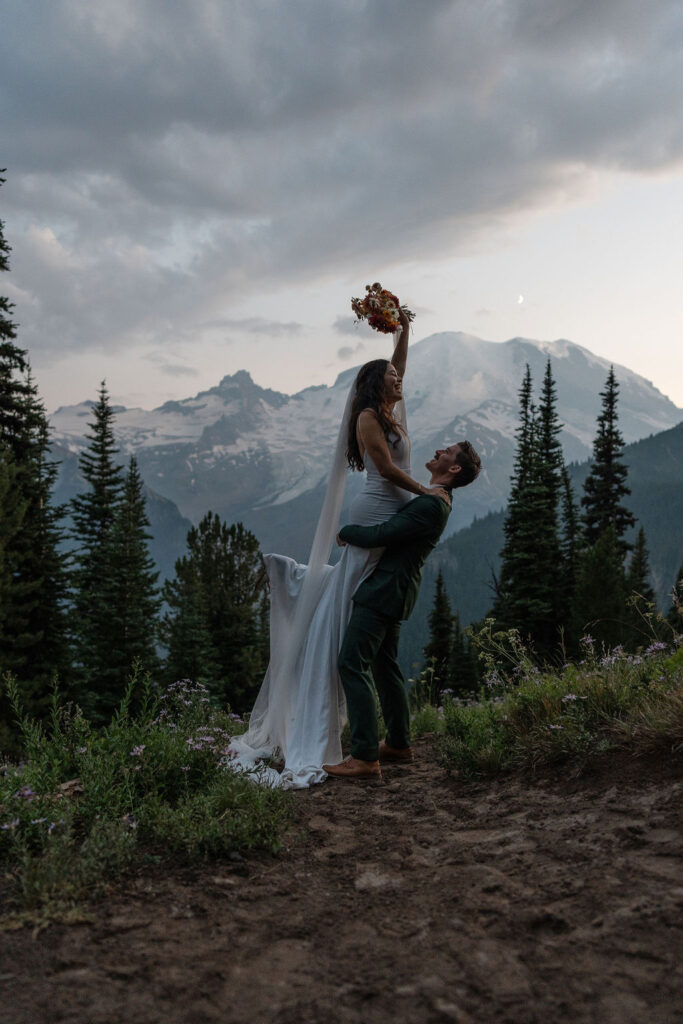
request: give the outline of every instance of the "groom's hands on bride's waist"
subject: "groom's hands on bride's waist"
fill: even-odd
[[[425,519],[424,515],[419,517],[422,521],[405,522],[398,526],[399,521],[404,518],[404,514],[413,504],[412,500],[400,511],[382,524],[364,527],[359,524],[345,524],[337,534],[336,539],[337,545],[341,547],[358,545],[362,547],[383,547],[394,541],[403,540],[412,535],[424,532],[425,525],[429,530],[432,524],[429,519]],[[435,497],[446,504],[450,510],[451,504],[451,495],[441,487],[434,487],[418,497],[428,496]],[[353,540],[344,540],[340,534],[349,530],[354,530]],[[390,529],[394,534],[398,530],[397,536],[382,536],[381,539],[376,537],[377,530],[383,534]],[[369,534],[361,540],[357,531],[362,535]]]

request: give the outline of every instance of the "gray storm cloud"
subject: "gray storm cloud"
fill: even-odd
[[[228,309],[231,298],[256,290],[395,259],[457,253],[500,217],[579,193],[587,171],[603,169],[650,173],[671,167],[683,157],[683,73],[679,47],[683,23],[679,0],[593,0],[459,0],[358,0],[342,5],[296,0],[287,3],[153,0],[54,0],[49,4],[15,4],[3,17],[1,112],[7,180],[2,196],[7,237],[14,246],[10,289],[19,309],[24,345],[60,350],[160,342]],[[225,324],[256,334],[264,324],[254,318]],[[283,324],[276,333],[287,334],[299,325]]]

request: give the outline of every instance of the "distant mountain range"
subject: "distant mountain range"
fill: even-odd
[[[148,490],[149,511],[155,538],[153,553],[164,575],[171,573],[174,559],[182,552],[187,529],[210,509],[231,523],[239,520],[256,533],[262,548],[306,559],[324,493],[324,485],[347,393],[358,367],[343,372],[332,386],[310,387],[292,396],[259,387],[245,370],[223,378],[217,386],[183,401],[168,402],[155,410],[117,408],[115,428],[123,462],[134,452]],[[483,457],[484,471],[475,485],[460,496],[448,527],[451,534],[506,503],[512,464],[520,382],[527,362],[538,388],[549,356],[557,386],[559,415],[565,426],[561,439],[568,461],[588,459],[609,362],[568,341],[540,342],[519,338],[498,344],[460,333],[440,333],[411,345],[405,389],[414,476],[425,480],[424,463],[443,442],[468,437]],[[622,366],[614,366],[620,388],[619,425],[627,442],[673,427],[683,419],[683,412],[642,377]],[[81,489],[76,459],[86,443],[85,434],[93,402],[86,401],[76,406],[59,408],[52,417],[55,456],[62,460],[56,499],[66,501]],[[350,474],[346,506],[362,485],[361,474]]]

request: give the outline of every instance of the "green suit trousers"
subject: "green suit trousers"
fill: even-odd
[[[400,620],[387,617],[370,608],[354,604],[354,608],[344,637],[338,663],[341,681],[345,692],[351,735],[351,756],[372,762],[379,757],[379,742],[375,695],[376,689],[386,726],[386,742],[393,747],[402,749],[410,746],[410,721],[408,701],[404,680],[397,661]]]

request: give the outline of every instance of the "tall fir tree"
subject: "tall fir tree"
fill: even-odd
[[[561,569],[558,590],[562,611],[561,622],[564,632],[565,649],[572,655],[577,652],[578,628],[576,620],[576,591],[581,545],[579,510],[566,466],[562,467],[561,525],[560,547],[561,559]]]
[[[657,609],[657,604],[654,590],[651,584],[649,557],[644,529],[641,525],[637,533],[625,578],[626,600],[626,621],[629,627],[625,637],[625,645],[635,651],[645,640],[650,641],[652,629],[651,624],[653,620],[647,620],[646,616]]]
[[[24,705],[31,713],[39,715],[47,707],[51,677],[66,674],[69,659],[65,633],[64,601],[66,586],[64,559],[58,550],[63,534],[60,524],[63,510],[53,505],[52,492],[58,465],[49,458],[49,431],[46,413],[31,375],[26,352],[15,344],[16,326],[11,318],[13,306],[6,298],[0,296],[0,441],[14,467],[14,488],[24,508],[21,525],[15,536],[8,556],[11,560],[11,590],[5,614],[5,638],[0,655],[0,670],[13,672],[19,682]],[[0,221],[0,270],[8,271],[10,248],[4,237],[3,225]]]
[[[501,553],[500,579],[494,581],[496,596],[492,612],[498,626],[504,628],[519,626],[526,617],[529,604],[533,601],[533,592],[528,586],[535,562],[535,535],[530,513],[533,504],[530,499],[532,490],[536,485],[536,428],[535,411],[532,400],[532,380],[530,368],[527,363],[519,394],[519,426],[516,432],[517,441],[510,492],[503,529],[504,543]]]
[[[25,578],[35,584],[27,612],[28,634],[35,639],[26,650],[21,676],[32,691],[35,712],[39,701],[42,710],[46,709],[52,680],[55,676],[63,683],[68,683],[70,675],[70,652],[68,644],[65,606],[68,588],[66,557],[62,549],[65,533],[63,523],[64,507],[53,504],[52,495],[59,464],[50,456],[50,433],[46,412],[28,373],[27,379],[32,389],[28,418],[31,427],[23,492],[27,501],[27,510],[22,533],[24,546],[23,567]]]
[[[564,623],[564,611],[560,594],[563,566],[559,528],[559,514],[564,463],[559,436],[562,428],[558,417],[556,390],[550,359],[547,360],[537,418],[536,445],[537,471],[536,506],[533,516],[537,541],[534,573],[538,601],[549,609],[533,626],[531,634],[538,650],[549,655],[559,640],[560,628]]]
[[[429,702],[438,705],[441,692],[444,688],[449,687],[451,681],[453,630],[453,619],[450,602],[446,592],[442,573],[440,569],[436,579],[433,606],[428,618],[429,632],[429,639],[423,650],[426,661],[425,665],[430,683]]]
[[[109,591],[111,581],[118,570],[112,540],[112,532],[119,509],[123,486],[122,471],[115,458],[118,453],[113,432],[114,415],[104,380],[98,394],[98,401],[93,408],[93,420],[89,425],[89,444],[78,460],[87,489],[72,500],[73,537],[76,547],[73,575],[73,608],[72,615],[76,681],[76,697],[86,712],[99,719],[111,705],[112,695],[101,682],[107,675],[111,654]]]
[[[558,594],[562,565],[562,558],[558,527],[563,462],[559,434],[561,429],[556,410],[556,396],[550,361],[548,361],[538,411],[532,404],[532,373],[527,365],[520,392],[520,418],[510,494],[504,525],[504,544],[501,554],[500,578],[495,583],[496,596],[492,612],[498,628],[517,628],[541,657],[549,655],[558,640],[563,611]]]
[[[579,558],[575,613],[575,620],[606,646],[630,642],[631,617],[626,604],[629,588],[624,558],[631,547],[624,535],[635,523],[635,518],[622,502],[630,492],[627,483],[628,470],[621,460],[624,444],[618,425],[618,384],[612,366],[603,390],[600,394],[602,401],[593,448],[593,462],[584,484],[582,524],[583,545]]]
[[[121,498],[107,543],[111,549],[111,560],[117,569],[103,581],[106,601],[109,611],[107,630],[109,637],[109,661],[100,678],[101,714],[107,718],[123,696],[134,665],[144,674],[156,675],[159,665],[156,650],[159,611],[161,602],[157,585],[158,575],[147,544],[151,538],[142,481],[135,458],[131,456]]]
[[[169,609],[162,622],[162,637],[168,650],[166,677],[200,678],[206,683],[215,699],[238,710],[248,710],[268,664],[264,657],[267,647],[263,635],[263,600],[257,587],[262,567],[257,538],[239,523],[228,526],[216,515],[209,513],[187,534],[188,554],[176,562],[176,576],[164,585],[163,597]]]
[[[26,350],[19,348],[15,343],[17,335],[16,324],[12,319],[14,305],[7,297],[0,295],[0,442],[7,444],[10,448],[14,459],[20,463],[21,459],[21,452],[17,450],[17,439],[22,435],[26,401],[30,395],[29,385],[23,380],[28,368]],[[0,272],[8,272],[10,268],[9,257],[11,249],[4,236],[4,222],[0,221]],[[0,186],[6,181],[0,177]]]
[[[5,652],[11,644],[11,619],[12,606],[15,595],[15,581],[14,577],[15,561],[13,555],[15,539],[20,531],[26,508],[17,485],[17,470],[9,450],[6,446],[0,445],[0,650]],[[7,667],[2,665],[2,672],[7,671]]]
[[[651,576],[649,560],[649,553],[647,548],[645,532],[641,524],[638,531],[632,553],[626,578],[627,590],[629,594],[635,594],[645,599],[646,603],[657,606],[654,590],[651,583]]]
[[[449,674],[449,688],[453,690],[455,694],[467,694],[476,691],[479,683],[479,676],[476,656],[469,638],[462,629],[460,615],[456,612],[453,617],[452,636],[451,663]]]
[[[623,553],[615,528],[610,525],[601,533],[596,542],[583,549],[578,567],[576,595],[577,620],[581,626],[581,630],[587,632],[601,645],[608,648],[624,643],[628,633],[626,600],[627,592],[626,575],[624,570]]]
[[[27,404],[30,400],[30,388],[25,378],[28,371],[27,352],[16,344],[17,326],[13,319],[14,304],[5,296],[0,296],[0,443],[12,482],[12,493],[23,507],[22,524],[26,516],[27,504],[23,494],[26,477],[30,430],[26,422]],[[27,579],[24,566],[26,551],[21,529],[17,528],[13,533],[11,546],[5,543],[5,559],[7,588],[5,596],[3,645],[0,654],[0,671],[17,673],[25,662],[24,651],[30,644],[28,613],[32,596],[36,592],[37,582]],[[0,221],[0,272],[8,272],[10,268],[9,257],[11,249],[4,236],[4,222]],[[0,186],[6,180],[0,176]]]
[[[625,532],[635,524],[635,518],[623,503],[623,499],[631,493],[626,482],[628,470],[621,460],[625,443],[618,427],[618,413],[617,409],[619,386],[611,365],[604,390],[600,392],[602,407],[597,422],[597,429],[593,447],[593,461],[584,485],[584,493],[581,500],[584,538],[588,545],[594,544],[609,526],[614,529],[618,546],[624,556],[631,546],[624,538]]]
[[[16,536],[20,532],[26,506],[22,501],[16,483],[17,471],[9,451],[5,446],[0,445],[0,649],[3,653],[11,647],[13,639],[12,631],[13,627],[11,611],[16,597],[16,585],[14,577],[15,562],[13,556],[13,547]],[[14,746],[14,727],[13,714],[9,704],[3,677],[8,670],[5,665],[0,673],[0,751],[6,751]]]
[[[160,635],[166,649],[164,675],[168,683],[181,679],[214,684],[220,676],[216,653],[209,627],[209,615],[198,560],[191,555],[185,555],[176,561],[174,577],[166,581],[163,588],[163,598],[168,610],[161,620]]]

